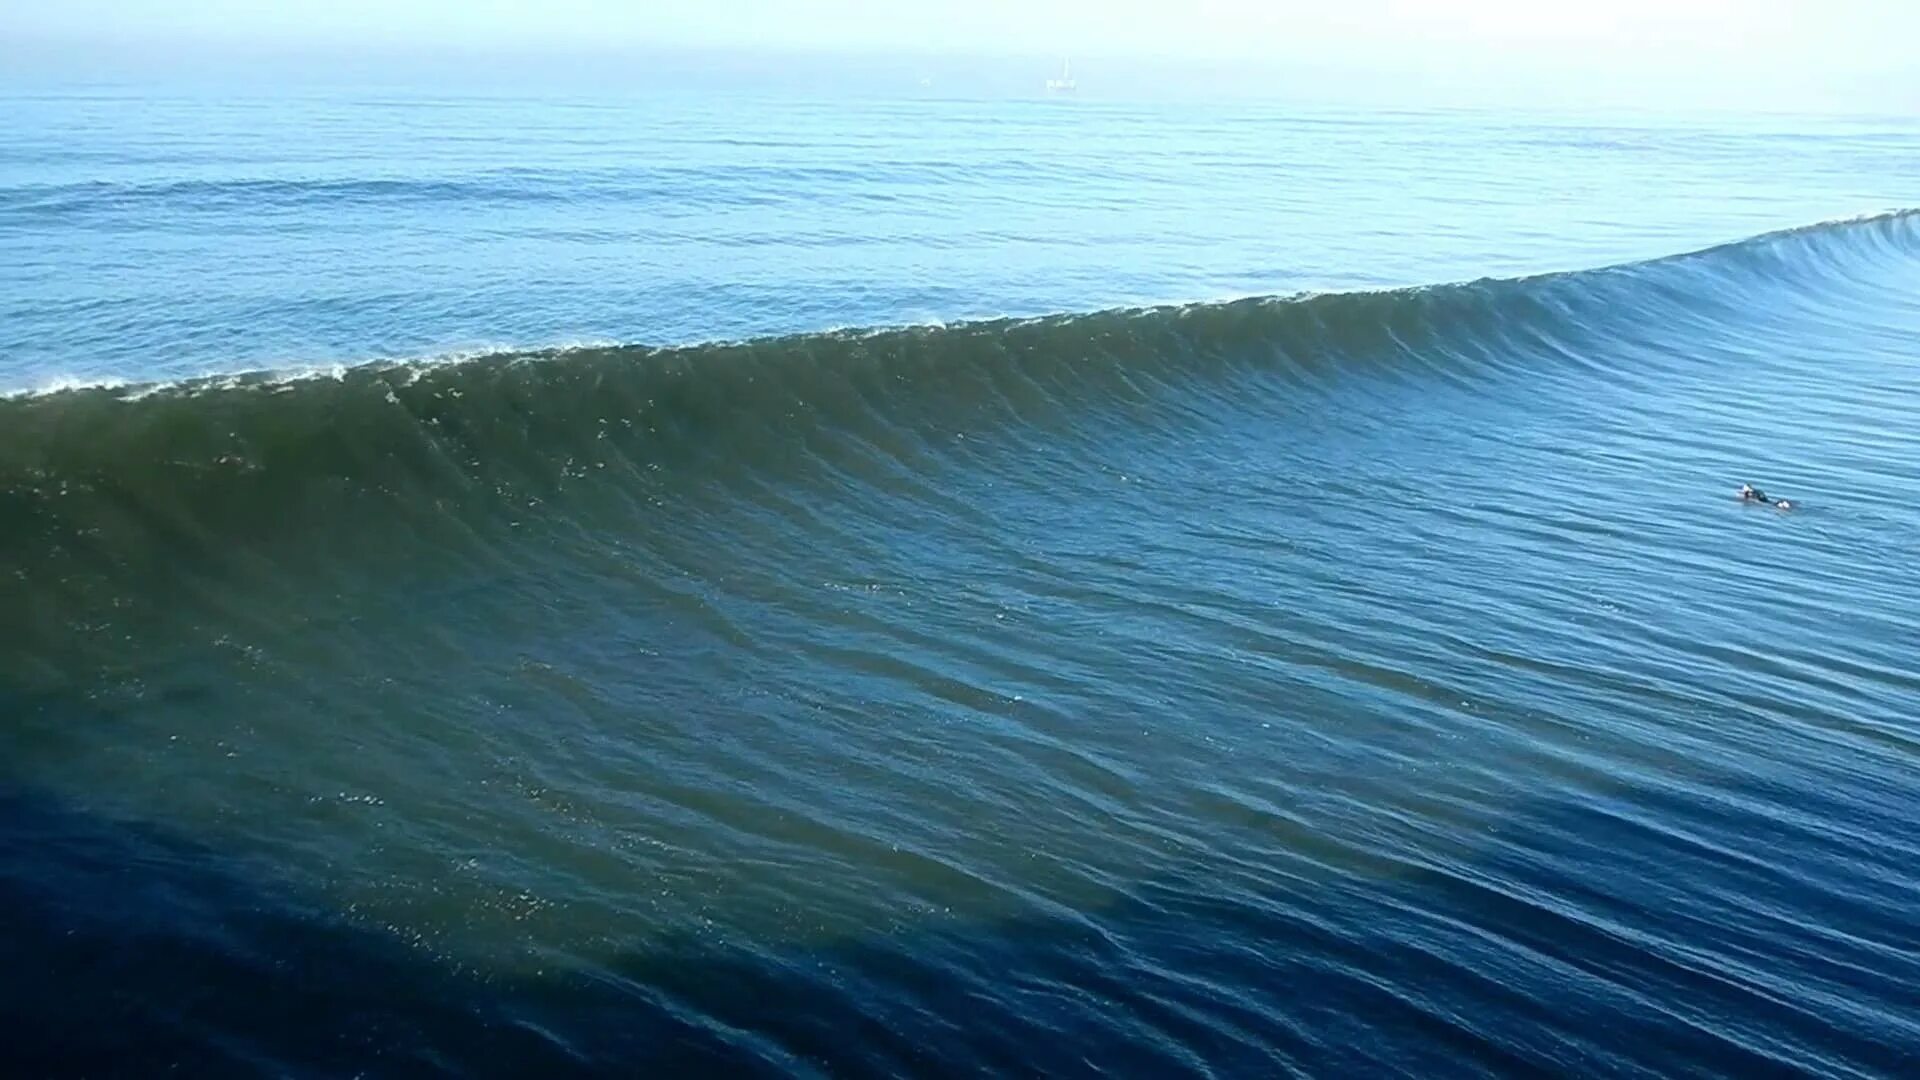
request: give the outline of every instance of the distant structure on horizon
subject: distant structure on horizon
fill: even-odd
[[[1048,79],[1046,83],[1046,89],[1052,93],[1071,93],[1076,90],[1077,85],[1071,74],[1070,59],[1064,59],[1060,77]]]

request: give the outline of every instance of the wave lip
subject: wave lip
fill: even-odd
[[[158,393],[198,393],[272,386],[320,377],[338,378],[348,371],[430,368],[453,364],[560,360],[617,351],[635,358],[786,346],[801,349],[853,341],[903,341],[943,332],[962,335],[1052,327],[1069,337],[1076,327],[1095,328],[1105,319],[1205,320],[1210,312],[1225,314],[1252,304],[1300,313],[1294,317],[1305,321],[1315,309],[1368,308],[1366,315],[1391,324],[1397,306],[1411,309],[1440,297],[1496,293],[1518,305],[1532,292],[1604,288],[1616,276],[1652,278],[1685,289],[1692,286],[1697,302],[1710,302],[1742,276],[1765,275],[1771,285],[1787,279],[1821,287],[1859,283],[1862,274],[1876,264],[1910,261],[1920,242],[1920,209],[1897,209],[1793,227],[1688,252],[1596,268],[1379,290],[1249,297],[1234,300],[956,322],[843,328],[754,339],[722,340],[667,346],[601,341],[519,348],[469,348],[417,358],[341,361],[215,374],[154,383],[113,376],[55,376],[35,386],[0,390],[0,401],[52,397],[72,392],[111,391],[132,400]],[[1284,331],[1285,316],[1276,316],[1276,331]]]

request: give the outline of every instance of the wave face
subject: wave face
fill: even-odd
[[[1534,278],[669,348],[589,348],[39,394],[0,399],[0,793],[0,898],[15,968],[49,975],[4,1003],[26,1061],[118,1067],[155,1051],[199,1069],[575,1072],[654,1065],[782,1072],[1670,1072],[1898,1074],[1914,1068],[1915,930],[1920,600],[1912,462],[1920,461],[1920,215],[1900,213],[1811,227],[1657,261]],[[1796,500],[1790,514],[1733,499],[1742,480]]]

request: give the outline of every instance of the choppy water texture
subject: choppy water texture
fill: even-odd
[[[1058,103],[168,99],[90,95],[18,97],[0,161],[0,383],[22,392],[0,400],[0,1018],[12,1073],[558,1074],[668,1068],[811,1074],[1667,1074],[1901,1076],[1920,1068],[1919,711],[1920,216],[1906,213],[1920,133],[1896,123],[1767,119],[1686,123]],[[649,341],[522,350],[445,361],[377,360],[486,342]],[[1790,514],[1733,499],[1742,480],[1796,500]]]

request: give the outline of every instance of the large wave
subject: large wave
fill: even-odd
[[[0,561],[15,571],[0,584],[0,606],[15,640],[27,641],[107,612],[143,576],[155,582],[250,562],[284,571],[355,558],[393,566],[445,557],[458,545],[555,529],[618,528],[705,492],[752,484],[884,475],[915,485],[931,447],[945,440],[1063,432],[1082,424],[1167,424],[1255,388],[1306,396],[1356,377],[1460,381],[1589,373],[1622,363],[1622,341],[1686,362],[1674,343],[1741,331],[1787,310],[1844,320],[1868,305],[1913,302],[1902,286],[1920,263],[1920,213],[1904,211],[1780,232],[1685,255],[1595,270],[1389,291],[1313,295],[940,326],[823,333],[676,348],[625,346],[504,353],[451,362],[377,363],[319,374],[264,372],[153,386],[76,388],[0,399]]]

